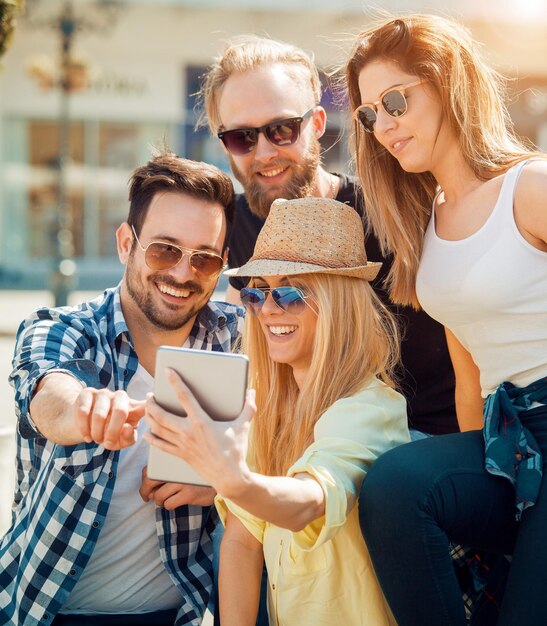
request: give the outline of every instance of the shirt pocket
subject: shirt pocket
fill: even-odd
[[[325,552],[325,546],[321,545],[310,551],[305,551],[298,547],[293,541],[288,541],[288,547],[287,556],[285,564],[285,573],[289,576],[296,576],[300,577],[310,575],[314,575],[323,572],[327,569],[327,556]]]
[[[51,541],[55,540],[56,563],[55,572],[66,575],[74,562],[74,556],[84,551],[89,555],[88,541],[96,541],[104,522],[110,498],[105,498],[105,489],[101,482],[84,484],[84,476],[80,475],[75,479],[60,467],[60,459],[56,459],[53,463],[49,464],[28,494],[26,504],[28,511],[28,519],[27,536],[33,537],[32,544],[27,544],[27,549],[31,549],[38,555],[47,555],[52,549]]]
[[[104,483],[113,478],[112,463],[114,453],[109,451],[99,451],[96,444],[84,444],[74,447],[57,446],[53,462],[53,467],[56,472],[77,484],[83,487],[98,483]]]

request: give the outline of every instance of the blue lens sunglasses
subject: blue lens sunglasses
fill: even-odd
[[[240,292],[240,298],[245,307],[253,314],[258,314],[261,310],[266,300],[268,294],[270,294],[275,304],[284,311],[298,315],[303,313],[306,306],[310,307],[313,312],[317,314],[316,310],[307,300],[313,301],[312,297],[304,293],[299,287],[291,286],[276,287],[278,288],[250,287],[242,288]]]

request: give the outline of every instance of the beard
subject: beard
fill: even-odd
[[[200,312],[208,301],[214,289],[207,293],[198,282],[190,281],[180,284],[175,281],[169,276],[155,275],[151,276],[147,279],[150,284],[157,280],[175,289],[188,289],[192,291],[193,304],[185,310],[174,304],[163,303],[161,308],[154,301],[152,295],[153,285],[147,288],[143,282],[134,263],[130,259],[126,269],[125,282],[128,294],[149,322],[157,328],[166,331],[175,331],[181,328]],[[171,309],[172,315],[168,314],[165,309]]]
[[[254,174],[263,168],[256,166],[251,168],[247,174],[237,167],[232,156],[228,155],[231,168],[235,177],[243,186],[245,197],[252,213],[263,219],[268,216],[272,202],[277,198],[292,199],[302,198],[311,196],[316,182],[317,171],[320,164],[320,142],[314,137],[309,148],[298,163],[294,161],[283,159],[269,163],[267,167],[292,167],[292,177],[286,184],[268,189],[264,188]]]

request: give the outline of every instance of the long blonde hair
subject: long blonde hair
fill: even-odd
[[[434,15],[411,15],[385,19],[358,35],[345,68],[349,103],[352,111],[360,105],[359,74],[367,64],[379,60],[394,63],[404,71],[426,80],[439,95],[445,116],[458,137],[463,157],[477,178],[484,180],[504,171],[512,165],[538,153],[517,138],[505,104],[505,79],[483,60],[467,29],[453,21]],[[353,137],[357,170],[363,189],[368,217],[384,251],[393,253],[394,260],[386,282],[393,302],[418,307],[415,286],[417,270],[422,249],[424,233],[430,217],[437,184],[432,174],[428,172],[417,174],[405,172],[394,157],[371,135],[354,122]]]
[[[290,283],[303,288],[310,293],[317,304],[318,317],[310,370],[303,387],[299,390],[289,365],[275,362],[270,358],[265,338],[256,317],[247,314],[243,339],[243,350],[250,358],[250,386],[255,388],[258,409],[252,424],[250,446],[250,461],[252,468],[266,475],[283,475],[313,440],[313,428],[320,416],[338,399],[354,395],[373,377],[378,376],[388,384],[392,383],[391,373],[398,359],[398,335],[395,320],[376,296],[369,283],[360,279],[319,273],[290,277]]]

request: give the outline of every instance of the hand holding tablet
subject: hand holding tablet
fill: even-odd
[[[157,354],[154,398],[149,399],[147,407],[147,420],[152,432],[144,436],[150,443],[148,470],[149,477],[155,480],[203,485],[211,485],[212,479],[220,473],[226,472],[233,462],[237,465],[239,456],[246,457],[248,423],[254,412],[254,401],[245,402],[248,362],[247,356],[160,346]]]

